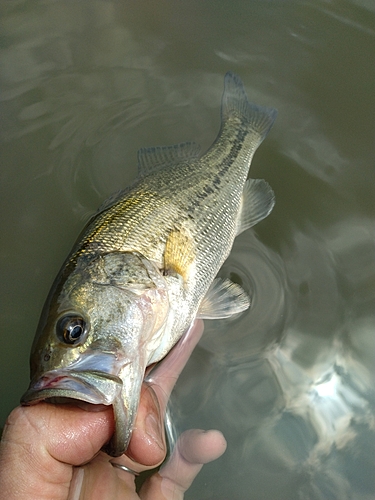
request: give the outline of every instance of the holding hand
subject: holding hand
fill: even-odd
[[[225,439],[219,431],[188,430],[181,435],[169,460],[160,470],[145,481],[138,495],[135,490],[135,474],[156,467],[165,459],[166,451],[163,424],[165,409],[171,392],[180,374],[203,331],[203,322],[196,322],[159,366],[152,370],[143,384],[139,409],[131,440],[125,455],[113,459],[99,450],[110,438],[114,429],[113,413],[110,407],[94,407],[94,411],[87,411],[77,406],[40,403],[34,406],[16,408],[8,418],[0,446],[0,489],[2,497],[12,500],[114,500],[118,499],[171,500],[181,499],[204,464],[221,456],[226,447]]]

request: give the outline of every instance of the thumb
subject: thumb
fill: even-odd
[[[0,484],[2,495],[9,500],[40,500],[53,498],[57,500],[66,500],[72,474],[72,466],[88,461],[96,454],[104,443],[108,441],[113,431],[113,420],[111,408],[98,412],[88,412],[73,406],[40,403],[34,406],[16,408],[8,417],[0,445]]]

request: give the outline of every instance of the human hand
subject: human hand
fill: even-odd
[[[8,500],[52,500],[114,500],[118,499],[171,500],[181,499],[204,464],[217,458],[225,451],[226,441],[219,431],[188,430],[180,437],[170,459],[159,471],[146,480],[138,495],[135,490],[135,476],[131,473],[112,466],[112,461],[138,472],[156,467],[164,460],[166,452],[162,419],[170,393],[203,331],[203,322],[197,322],[161,364],[154,369],[143,384],[140,404],[134,430],[126,455],[114,459],[99,450],[110,438],[114,429],[113,414],[111,408],[101,406],[95,411],[85,411],[77,406],[40,403],[34,406],[16,408],[9,417],[4,431],[0,448],[0,492]]]

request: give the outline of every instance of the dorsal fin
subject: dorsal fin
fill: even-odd
[[[94,215],[95,218],[99,213],[100,213],[106,210],[112,206],[120,200],[125,194],[131,190],[132,186],[129,186],[124,189],[117,191],[109,196],[100,206]]]
[[[166,166],[172,166],[180,164],[193,162],[199,158],[201,149],[199,144],[192,142],[186,142],[170,146],[144,148],[138,149],[138,171],[139,177],[143,177],[160,168]],[[111,207],[133,187],[131,186],[114,193],[107,199],[103,203],[96,212],[95,216],[99,213]]]
[[[193,142],[187,142],[169,146],[157,147],[141,148],[138,152],[138,172],[140,177],[144,177],[153,171],[163,166],[171,166],[185,163],[190,163],[198,158],[200,153],[200,146]]]

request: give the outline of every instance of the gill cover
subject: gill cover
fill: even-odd
[[[47,311],[43,330],[34,343],[32,355],[32,380],[29,388],[20,401],[24,404],[34,404],[42,400],[64,403],[67,399],[84,401],[94,404],[113,405],[116,424],[115,433],[105,451],[116,456],[124,452],[128,444],[138,405],[141,385],[147,363],[159,344],[169,307],[168,295],[165,280],[156,267],[140,254],[128,252],[112,252],[98,256],[86,265],[78,261],[75,269],[68,277],[63,285],[47,303],[54,314]]]

